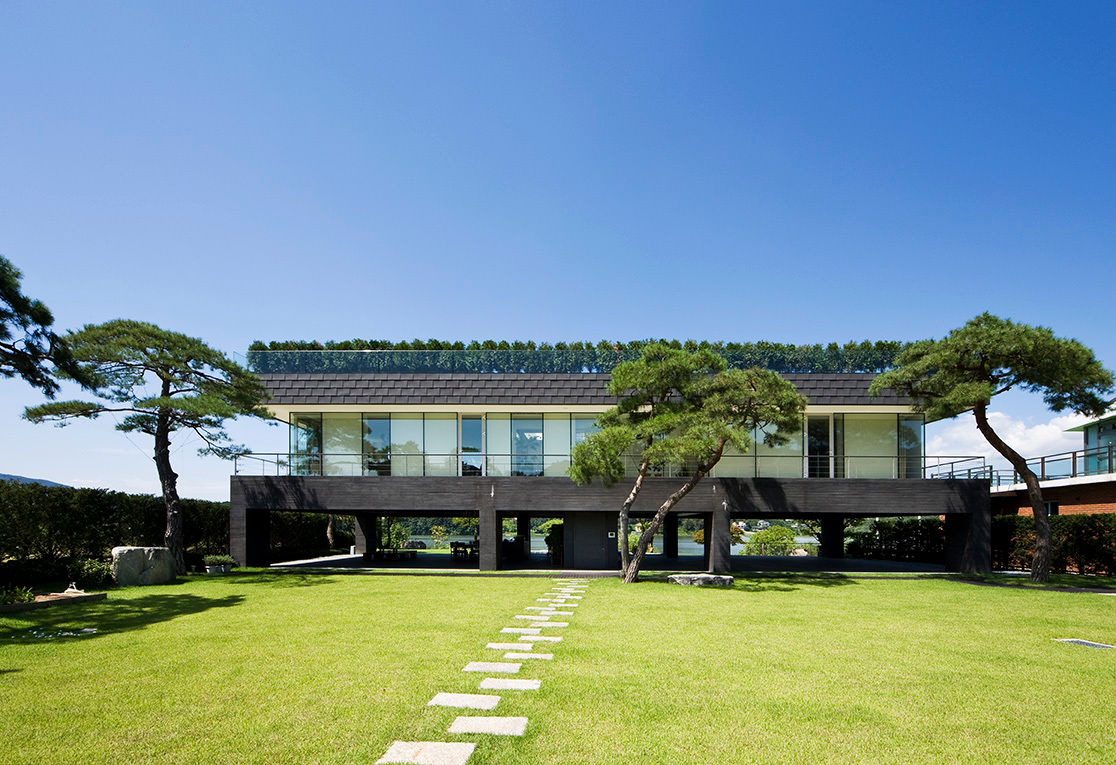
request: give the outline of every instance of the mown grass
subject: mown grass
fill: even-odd
[[[614,580],[595,580],[554,650],[556,661],[532,663],[519,676],[542,678],[540,692],[505,692],[494,714],[529,716],[528,734],[522,739],[482,739],[470,763],[724,763],[1097,762],[1116,761],[1116,652],[1053,642],[1063,636],[1116,644],[1116,596],[979,586],[943,579],[856,579],[832,575],[740,577],[730,590],[683,588],[654,580],[627,587]],[[424,706],[437,691],[474,692],[481,677],[459,671],[470,660],[499,658],[484,643],[509,639],[498,632],[550,585],[546,579],[248,573],[224,578],[194,577],[173,586],[113,591],[108,601],[0,617],[0,758],[5,762],[130,762],[307,763],[374,762],[393,740],[443,740],[456,711]],[[53,637],[48,635],[89,627],[99,630],[90,637]]]

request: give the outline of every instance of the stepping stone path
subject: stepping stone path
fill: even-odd
[[[540,634],[545,627],[566,628],[570,622],[549,621],[552,616],[570,617],[574,611],[556,609],[572,608],[581,605],[570,600],[581,600],[587,588],[583,579],[562,578],[554,580],[553,590],[535,601],[546,606],[526,606],[523,610],[538,613],[514,615],[513,620],[530,622],[530,627],[502,627],[500,634],[517,636],[515,642],[489,642],[485,648],[506,651],[502,658],[516,661],[473,661],[466,664],[462,672],[506,675],[519,673],[524,661],[554,661],[554,653],[534,652],[534,642],[556,644],[564,639],[560,636]],[[476,746],[476,741],[395,741],[375,765],[389,765],[395,763],[411,763],[415,765],[466,765]],[[529,721],[527,717],[464,715],[457,717],[446,731],[448,736],[524,736]],[[426,705],[487,711],[495,709],[501,698],[494,694],[482,694],[439,692]],[[532,691],[541,688],[541,680],[504,677],[485,677],[479,684],[480,690]]]

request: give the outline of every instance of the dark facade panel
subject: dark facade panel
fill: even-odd
[[[253,509],[348,513],[364,511],[407,514],[450,515],[456,512],[475,513],[487,507],[502,515],[530,514],[541,515],[586,511],[618,510],[631,488],[626,482],[607,487],[597,483],[581,487],[564,477],[490,477],[473,479],[456,477],[246,477],[232,477],[232,502]],[[710,513],[726,507],[733,516],[750,517],[769,515],[780,517],[829,515],[873,516],[962,514],[989,507],[988,481],[964,480],[716,478],[704,480],[676,506],[679,512]],[[665,497],[682,485],[683,479],[648,478],[632,510],[636,514],[653,513]]]

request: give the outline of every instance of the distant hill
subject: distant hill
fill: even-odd
[[[44,479],[32,478],[22,476],[6,474],[0,474],[0,480],[17,482],[22,483],[33,483],[45,486],[60,487],[65,487],[66,485]]]

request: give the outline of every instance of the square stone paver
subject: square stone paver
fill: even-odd
[[[541,681],[537,679],[490,678],[485,678],[480,684],[480,689],[491,690],[536,690],[540,688]]]
[[[566,616],[573,615],[574,611],[562,611],[551,609],[549,609],[544,611],[540,612],[540,615],[552,616],[557,615],[562,615]]]
[[[532,622],[530,627],[536,627],[540,628],[545,627],[557,627],[562,628],[570,626],[568,622],[557,622],[539,621],[537,622]]]
[[[518,673],[522,664],[516,663],[494,662],[477,661],[475,662],[469,662],[461,671],[468,672],[505,673]]]
[[[391,763],[411,763],[415,765],[465,765],[475,748],[475,743],[457,742],[412,742],[396,741],[389,748],[386,754],[377,761],[376,765],[387,765]]]
[[[501,698],[497,695],[446,693],[437,693],[427,706],[436,706],[488,710],[494,709]]]
[[[524,610],[531,610],[540,611],[547,610],[550,606],[529,606],[524,608]]]
[[[509,627],[505,627],[500,630],[501,633],[508,634],[535,635],[539,634],[542,631],[538,628],[531,627],[527,628]]]
[[[505,653],[503,658],[508,659],[516,659],[523,660],[528,659],[553,660],[553,654],[549,653],[534,653],[524,652],[510,651]]]
[[[549,617],[543,617],[539,615],[516,615],[512,618],[522,620],[543,620]]]
[[[481,734],[523,736],[529,719],[525,717],[487,717],[459,716],[454,721],[447,731],[452,734],[468,734],[472,733]]]
[[[521,649],[522,645],[517,643],[495,642],[487,643],[487,648],[492,649],[504,650]],[[530,639],[534,636],[524,636],[528,639]]]
[[[559,636],[547,636],[538,635],[534,636],[524,636],[519,638],[520,641],[531,642],[531,643],[540,641],[549,642],[560,642],[563,638]]]

